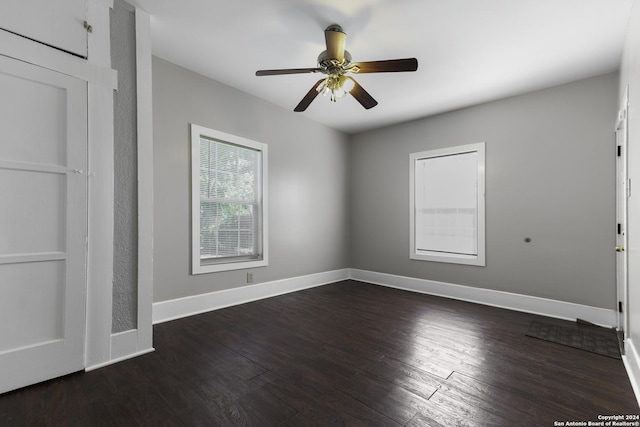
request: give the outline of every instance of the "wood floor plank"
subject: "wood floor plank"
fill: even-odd
[[[489,424],[480,424],[481,420],[473,420],[466,418],[463,414],[459,414],[454,412],[450,412],[445,408],[441,408],[430,402],[430,405],[426,407],[420,412],[415,415],[406,425],[406,427],[478,427],[487,425]]]
[[[441,386],[446,377],[453,373],[452,371],[447,371],[445,376],[439,376],[434,374],[429,370],[424,370],[400,361],[391,357],[386,357],[378,362],[369,364],[364,370],[386,380],[392,384],[400,386],[425,399],[429,399],[434,392]]]
[[[534,320],[572,326],[571,322],[351,281],[345,281],[172,321],[154,326],[154,352],[87,373],[78,373],[0,395],[0,426],[240,426],[436,426],[549,426],[556,420],[596,420],[598,414],[640,414],[640,410],[622,361],[527,337],[528,325]]]
[[[582,409],[573,408],[565,404],[562,409],[554,405],[545,404],[546,399],[526,398],[514,393],[481,382],[458,373],[454,373],[441,390],[442,394],[452,393],[458,396],[466,395],[466,401],[470,405],[482,408],[486,411],[497,413],[510,422],[526,424],[524,420],[535,420],[535,423],[553,425],[553,421],[558,421],[564,419],[580,420],[586,415]],[[597,420],[597,415],[589,419]],[[566,394],[562,400],[566,402]]]
[[[383,414],[387,417],[403,425],[409,421],[428,404],[427,399],[397,384],[393,383],[364,371],[358,373],[348,380],[336,385],[337,389]],[[430,397],[437,389],[424,386],[421,391],[421,394],[428,394]]]
[[[303,388],[274,374],[268,373],[253,380],[265,389],[290,405],[298,412],[289,420],[281,425],[318,426],[331,426],[335,425],[354,426],[397,426],[401,425],[383,415],[383,414],[348,395],[336,389],[330,390],[322,394],[309,393]]]
[[[296,351],[294,347],[274,347],[271,342],[255,343],[248,336],[234,335],[231,339],[227,338],[228,345],[240,354],[252,360],[256,363],[292,382],[302,385],[308,390],[321,394],[333,388],[332,378],[319,370],[309,359],[308,354],[303,353],[297,356],[291,353]],[[224,335],[225,334],[221,334],[221,339]]]

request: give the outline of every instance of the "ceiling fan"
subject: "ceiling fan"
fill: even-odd
[[[326,28],[325,33],[326,50],[318,55],[318,66],[314,68],[307,68],[260,70],[256,72],[256,76],[262,76],[311,73],[321,73],[327,76],[318,81],[293,110],[297,112],[305,111],[318,94],[329,95],[334,102],[350,93],[366,110],[376,106],[378,102],[347,73],[359,74],[366,73],[397,72],[416,71],[418,67],[418,62],[416,58],[411,58],[351,63],[351,53],[345,50],[346,34],[339,25],[333,24]]]

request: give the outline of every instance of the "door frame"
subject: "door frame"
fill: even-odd
[[[88,143],[88,227],[86,283],[85,370],[90,370],[125,358],[152,351],[153,217],[153,159],[152,136],[150,17],[146,12],[135,7],[138,79],[138,114],[139,208],[138,301],[138,327],[134,334],[126,334],[126,349],[113,352],[114,343],[123,335],[112,334],[112,308],[114,201],[113,175],[114,169],[113,91],[117,89],[117,72],[111,68],[110,33],[110,11],[113,6],[113,0],[87,0],[87,21],[93,28],[87,39],[88,59],[82,59],[0,29],[0,54],[78,78],[87,82]]]
[[[87,127],[88,161],[88,229],[86,287],[87,285],[84,361],[85,368],[110,356],[109,342],[111,330],[113,258],[113,144],[113,92],[116,88],[117,76],[110,63],[109,17],[111,1],[87,0],[87,19],[93,30],[87,38],[88,60],[79,58],[47,46],[5,31],[0,31],[0,54],[75,77],[87,82],[87,108],[88,120]]]
[[[628,329],[628,257],[627,253],[628,241],[627,229],[628,219],[628,198],[630,194],[627,159],[628,145],[628,129],[627,125],[629,88],[627,86],[623,95],[623,99],[619,109],[615,127],[616,161],[616,228],[615,232],[616,246],[616,296],[617,328],[621,335],[624,343],[625,334]]]

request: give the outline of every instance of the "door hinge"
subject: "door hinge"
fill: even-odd
[[[618,304],[618,309],[619,313],[622,313],[623,311],[623,305],[622,301],[619,301]]]
[[[623,110],[619,110],[618,115],[618,120],[621,121],[626,119],[627,117],[627,110],[626,108]]]

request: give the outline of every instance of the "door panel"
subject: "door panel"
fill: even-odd
[[[2,237],[0,244],[0,255],[33,253],[42,252],[65,252],[65,227],[60,227],[64,222],[66,207],[66,173],[59,174],[5,169],[0,169],[0,198],[3,202],[3,208],[0,214],[0,233]]]
[[[0,121],[0,198],[2,205],[0,212],[0,393],[82,369],[84,365],[85,309],[86,295],[87,177],[87,89],[84,81],[0,55]]]
[[[35,345],[42,342],[64,339],[63,331],[64,261],[30,262],[27,269],[22,263],[0,265],[0,292],[4,295],[12,295],[11,299],[3,297],[0,301],[0,352],[22,347]],[[16,319],[21,319],[21,327],[16,327]]]
[[[75,54],[83,57],[87,57],[87,33],[83,24],[87,19],[87,7],[86,0],[2,0],[2,13],[0,13],[0,28]]]

